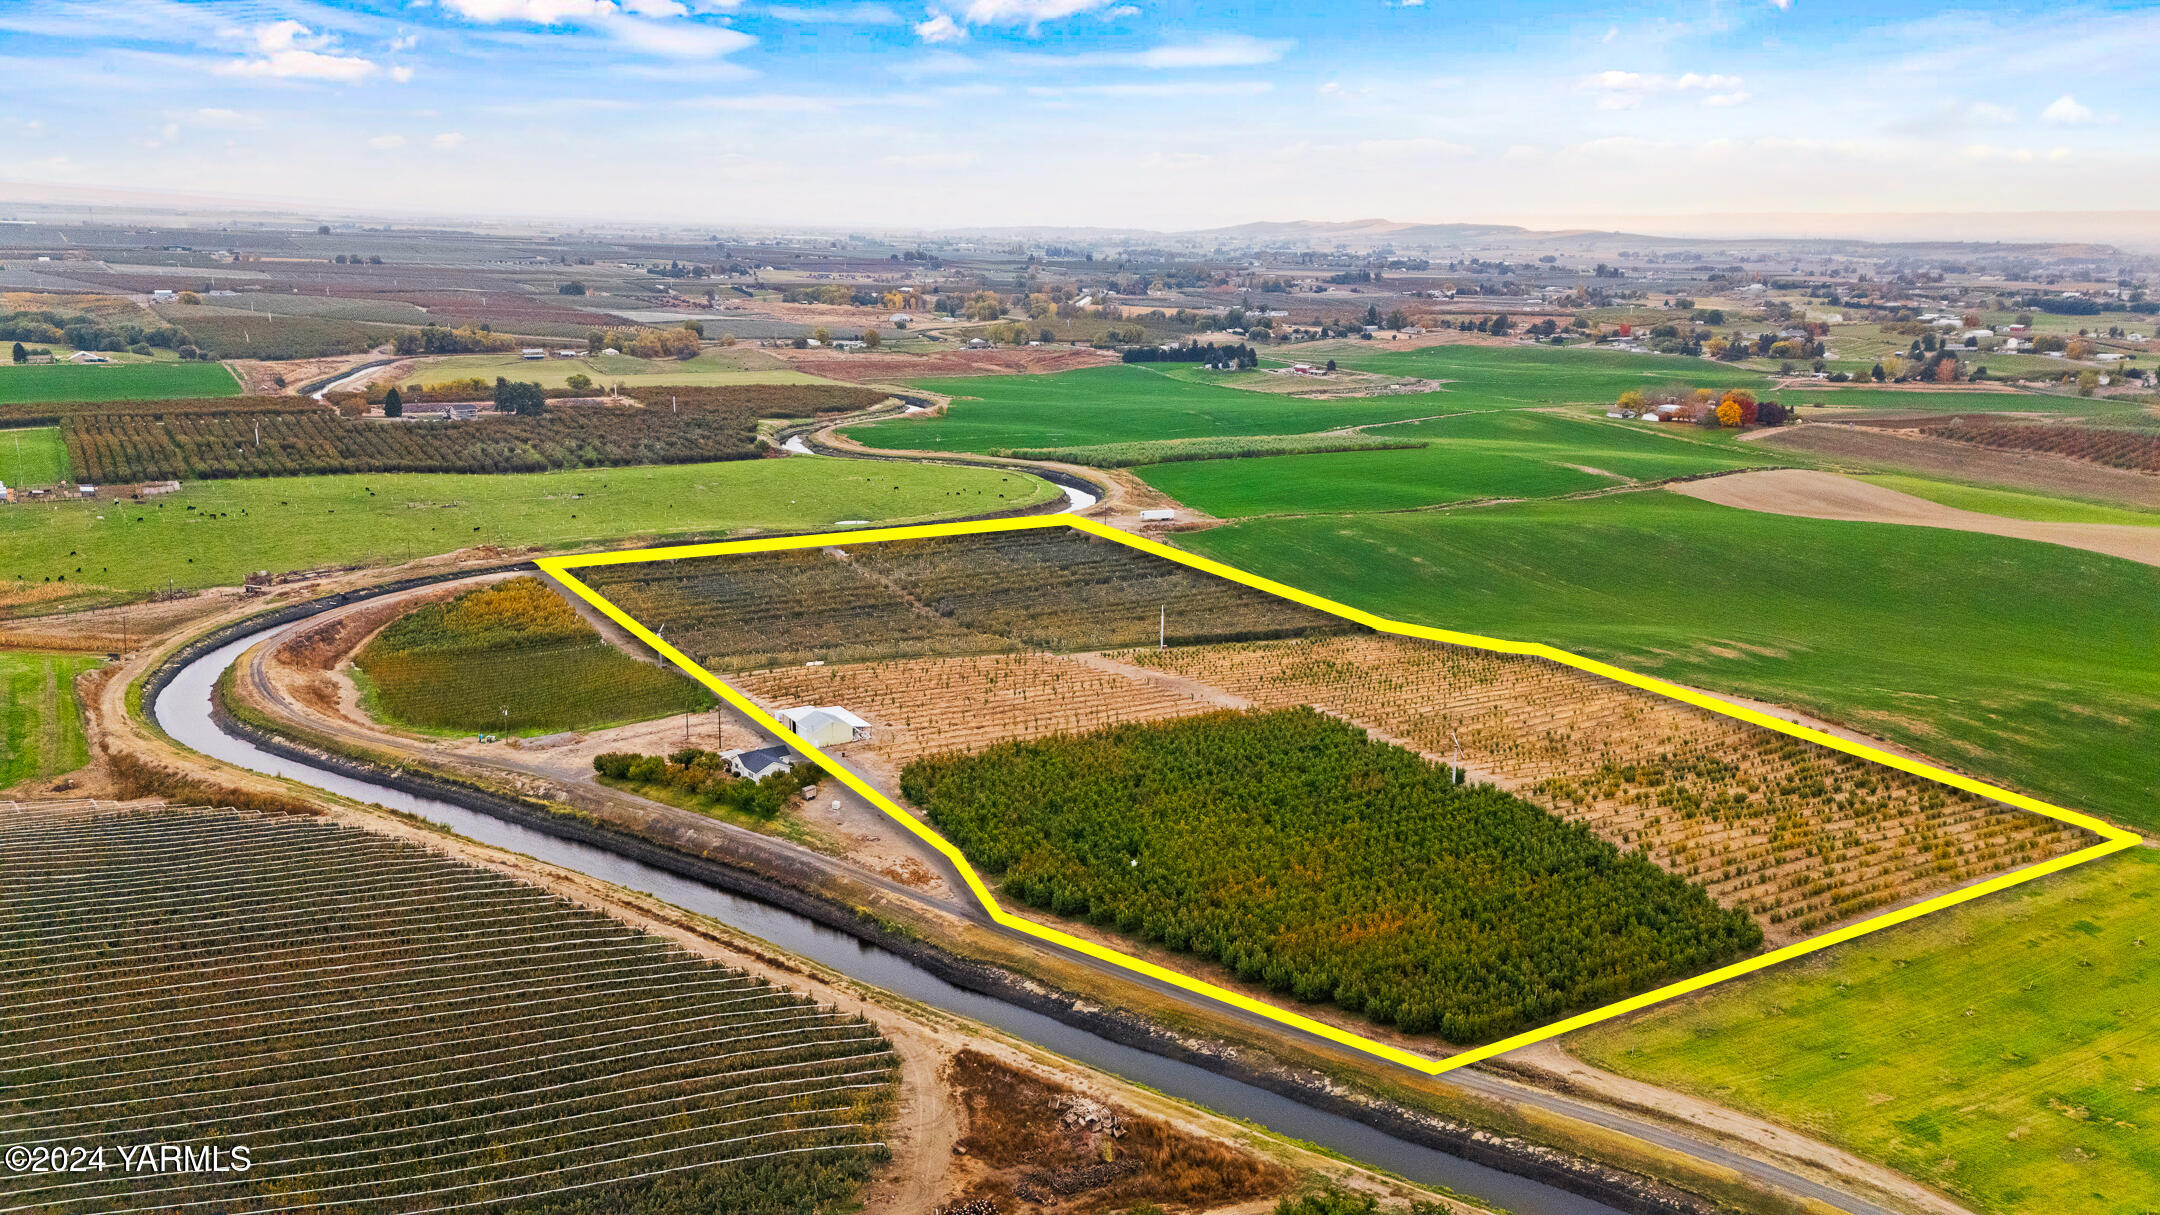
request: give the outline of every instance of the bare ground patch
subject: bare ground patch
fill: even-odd
[[[1997,451],[1902,431],[1843,425],[1812,423],[1764,432],[1753,441],[1770,448],[1820,455],[1863,469],[1904,472],[2146,508],[2160,507],[2160,477],[2045,454]]]
[[[2160,565],[2160,528],[2133,525],[2019,520],[1946,506],[1884,487],[1830,473],[1798,468],[1746,472],[1671,485],[1670,491],[1725,506],[1761,512],[1818,519],[1886,523],[1966,531],[2045,542],[2102,553],[2150,565]]]

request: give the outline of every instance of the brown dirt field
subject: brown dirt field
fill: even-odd
[[[735,686],[768,705],[832,704],[847,707],[873,724],[871,741],[849,747],[850,752],[869,751],[897,767],[921,755],[954,751],[977,752],[998,742],[1062,732],[1084,732],[1119,722],[1156,720],[1210,711],[1222,706],[1194,694],[1155,683],[1137,669],[1122,671],[1071,657],[1031,652],[808,667],[798,666],[755,671],[729,677]]]
[[[1847,425],[1813,423],[1763,432],[1752,441],[1770,448],[1808,453],[1850,463],[1854,469],[1910,472],[1955,480],[2148,508],[2160,507],[2160,478],[2048,454],[1997,451],[1921,435]]]
[[[2160,527],[2019,520],[1949,507],[1884,487],[1829,473],[1794,468],[1748,472],[1668,486],[1672,492],[1730,507],[1807,518],[1885,523],[1951,529],[2040,541],[2102,553],[2150,565],[2160,565]]]
[[[17,647],[95,652],[117,652],[142,646],[146,641],[233,607],[244,599],[239,588],[215,588],[180,598],[52,615],[23,617],[0,623],[0,644]]]
[[[359,354],[295,360],[269,361],[246,359],[225,360],[225,364],[239,378],[244,393],[252,395],[275,395],[285,393],[302,384],[338,373],[377,356],[364,352]],[[399,373],[401,369],[409,369],[410,363],[379,369],[378,377],[388,378]],[[285,379],[284,387],[276,383],[278,375]]]
[[[867,383],[919,377],[1006,374],[1042,374],[1120,362],[1116,354],[1084,347],[1047,346],[1041,347],[1006,347],[977,350],[954,349],[922,354],[888,351],[835,354],[823,351],[796,351],[785,347],[773,351],[798,371],[838,380]]]
[[[1084,1213],[1127,1208],[1147,1201],[1203,1210],[1271,1196],[1287,1190],[1296,1179],[1289,1170],[1223,1142],[1186,1134],[1161,1122],[1099,1100],[975,1050],[962,1049],[948,1062],[946,1072],[968,1129],[959,1141],[955,1175],[962,1184],[958,1202],[989,1200],[1000,1211],[1067,1210]]]
[[[2076,847],[2084,833],[1850,757],[1543,660],[1496,655],[1397,637],[1366,635],[1136,651],[1112,657],[1201,680],[1268,708],[1305,704],[1335,713],[1443,762],[1455,762],[1627,849],[1642,848],[1660,867],[1702,883],[1720,903],[1758,916],[1772,945],[1804,938],[1827,926]]]

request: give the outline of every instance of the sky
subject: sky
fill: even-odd
[[[2160,92],[2148,82],[2160,45],[2160,4],[1935,8],[1804,0],[1603,4],[1352,0],[1280,5],[1088,0],[0,0],[0,182],[130,189],[388,213],[702,224],[888,228],[1058,225],[1182,229],[1264,220],[1365,218],[1622,226],[1629,217],[1699,214],[2068,211],[2149,209],[2160,185]]]

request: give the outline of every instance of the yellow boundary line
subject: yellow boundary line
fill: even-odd
[[[2095,818],[1673,684],[1541,644],[1516,642],[1393,621],[1127,533],[1092,519],[1059,515],[898,527],[547,558],[536,562],[543,570],[947,858],[992,920],[1009,929],[1425,1074],[1438,1074],[1724,982],[2135,846],[2141,837]],[[2101,836],[2101,843],[2045,861],[1474,1049],[1438,1058],[1404,1050],[1015,915],[1003,908],[963,853],[928,825],[811,744],[570,573],[572,569],[710,556],[1012,531],[1066,526],[1389,633],[1501,653],[1543,658],[2077,826]]]

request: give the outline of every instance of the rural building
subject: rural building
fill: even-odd
[[[103,354],[90,351],[79,351],[71,356],[71,362],[79,364],[102,364],[109,363],[110,359]]]
[[[554,357],[559,358],[577,358],[582,356],[585,352],[582,350],[574,348],[561,348],[554,351]]]
[[[869,723],[846,709],[836,706],[806,706],[782,711],[776,715],[790,730],[814,746],[822,747],[867,739],[870,728]]]
[[[1175,519],[1175,511],[1171,509],[1159,508],[1153,508],[1140,511],[1140,520],[1149,522],[1162,521],[1170,521]]]
[[[0,482],[0,503],[13,502],[13,492],[2,482]]]
[[[753,750],[736,750],[722,753],[732,773],[744,779],[759,780],[770,774],[791,770],[801,760],[785,745]]]
[[[27,357],[27,363],[33,365],[51,365],[55,363],[55,356],[48,351],[30,353]]]
[[[910,314],[902,312],[893,314],[888,318],[888,322],[896,327],[905,327],[913,322]]]
[[[95,498],[97,490],[97,486],[90,484],[79,484],[77,487],[80,498],[89,499]]]
[[[181,487],[177,479],[142,483],[135,491],[137,498],[152,497],[177,492]]]
[[[535,348],[530,347],[521,349],[521,358],[528,360],[540,360],[546,358],[546,351],[542,348]]]

